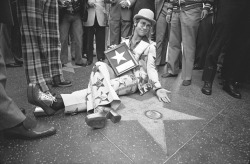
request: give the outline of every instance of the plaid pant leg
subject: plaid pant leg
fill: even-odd
[[[43,30],[46,30],[43,25],[44,24],[43,15],[45,4],[44,6],[44,1],[40,0],[18,0],[18,18],[20,22],[22,42],[22,50],[25,70],[28,83],[38,83],[43,91],[49,90],[46,84],[51,81],[50,68],[49,69],[48,57],[44,50]]]
[[[45,4],[44,3],[43,14],[43,25],[44,29],[43,32],[43,40],[44,50],[48,57],[48,62],[50,70],[50,76],[53,77],[57,75],[61,75],[62,75],[62,67],[60,56],[61,46],[60,40],[59,25],[59,15],[58,5],[57,1],[53,0],[47,0]],[[62,76],[61,77],[61,81],[63,81],[63,80]]]

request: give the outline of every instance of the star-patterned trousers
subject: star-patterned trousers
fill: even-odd
[[[96,62],[93,68],[90,76],[90,80],[88,86],[88,88],[83,90],[74,92],[71,94],[63,94],[61,95],[63,99],[65,107],[65,113],[72,113],[86,110],[90,113],[94,109],[100,105],[106,105],[110,104],[113,110],[117,110],[121,102],[119,96],[124,95],[130,94],[136,92],[138,89],[138,80],[133,73],[127,73],[119,77],[116,77],[111,67],[103,62]]]

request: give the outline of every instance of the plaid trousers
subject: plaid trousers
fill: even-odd
[[[49,90],[47,84],[51,82],[53,76],[60,75],[62,81],[62,66],[60,58],[60,51],[61,49],[59,31],[59,20],[58,15],[59,13],[57,0],[18,0],[18,18],[20,23],[21,31],[22,45],[22,49],[24,64],[25,71],[28,83],[34,83],[39,84],[42,91],[44,92]]]

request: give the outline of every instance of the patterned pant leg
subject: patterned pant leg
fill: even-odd
[[[53,77],[57,75],[62,75],[62,66],[60,57],[61,45],[60,41],[59,22],[59,14],[58,5],[57,1],[53,0],[46,0],[48,1],[44,4],[43,17],[44,22],[43,23],[44,30],[43,31],[43,38],[44,50],[48,57],[48,61],[50,69],[50,76]],[[59,76],[61,77],[61,81],[64,81],[63,76]]]
[[[111,80],[110,77],[110,73],[108,67],[110,67],[106,64],[102,62],[97,62],[93,68],[90,78],[86,99],[87,103],[87,110],[89,111],[96,108],[97,106],[111,104],[111,107],[115,110],[119,107],[120,103],[120,99],[117,95],[123,95],[131,93],[134,93],[137,89],[137,80],[134,75],[125,75]]]
[[[44,7],[47,7],[42,0],[18,0],[18,18],[20,22],[21,31],[22,45],[22,50],[25,70],[28,83],[38,83],[43,91],[49,90],[45,82],[50,82],[51,78],[49,65],[48,60],[48,55],[45,51],[43,41],[44,43],[43,34],[45,33],[42,31],[47,29],[42,27],[44,22],[43,17]]]

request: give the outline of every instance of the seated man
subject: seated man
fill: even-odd
[[[97,62],[93,68],[90,78],[88,88],[79,92],[85,95],[81,98],[79,104],[85,101],[88,114],[85,120],[88,125],[94,128],[104,128],[107,119],[111,119],[111,121],[115,123],[120,121],[121,116],[114,112],[120,104],[120,99],[117,95],[123,95],[136,92],[138,89],[141,95],[148,91],[151,87],[155,91],[156,95],[160,101],[167,102],[171,102],[167,95],[170,91],[162,88],[158,78],[158,73],[156,69],[155,62],[156,53],[155,44],[146,37],[152,27],[155,23],[154,14],[150,9],[141,9],[134,17],[134,22],[133,35],[128,39],[123,40],[128,46],[135,58],[138,62],[139,66],[128,72],[118,77],[116,77],[113,70],[105,62]],[[75,101],[74,94],[64,96],[62,94],[63,102],[61,98],[57,98],[43,94],[36,85],[29,85],[28,90],[28,96],[29,102],[34,104],[43,108],[45,112],[50,115],[54,114],[57,110],[71,103],[70,99]]]

